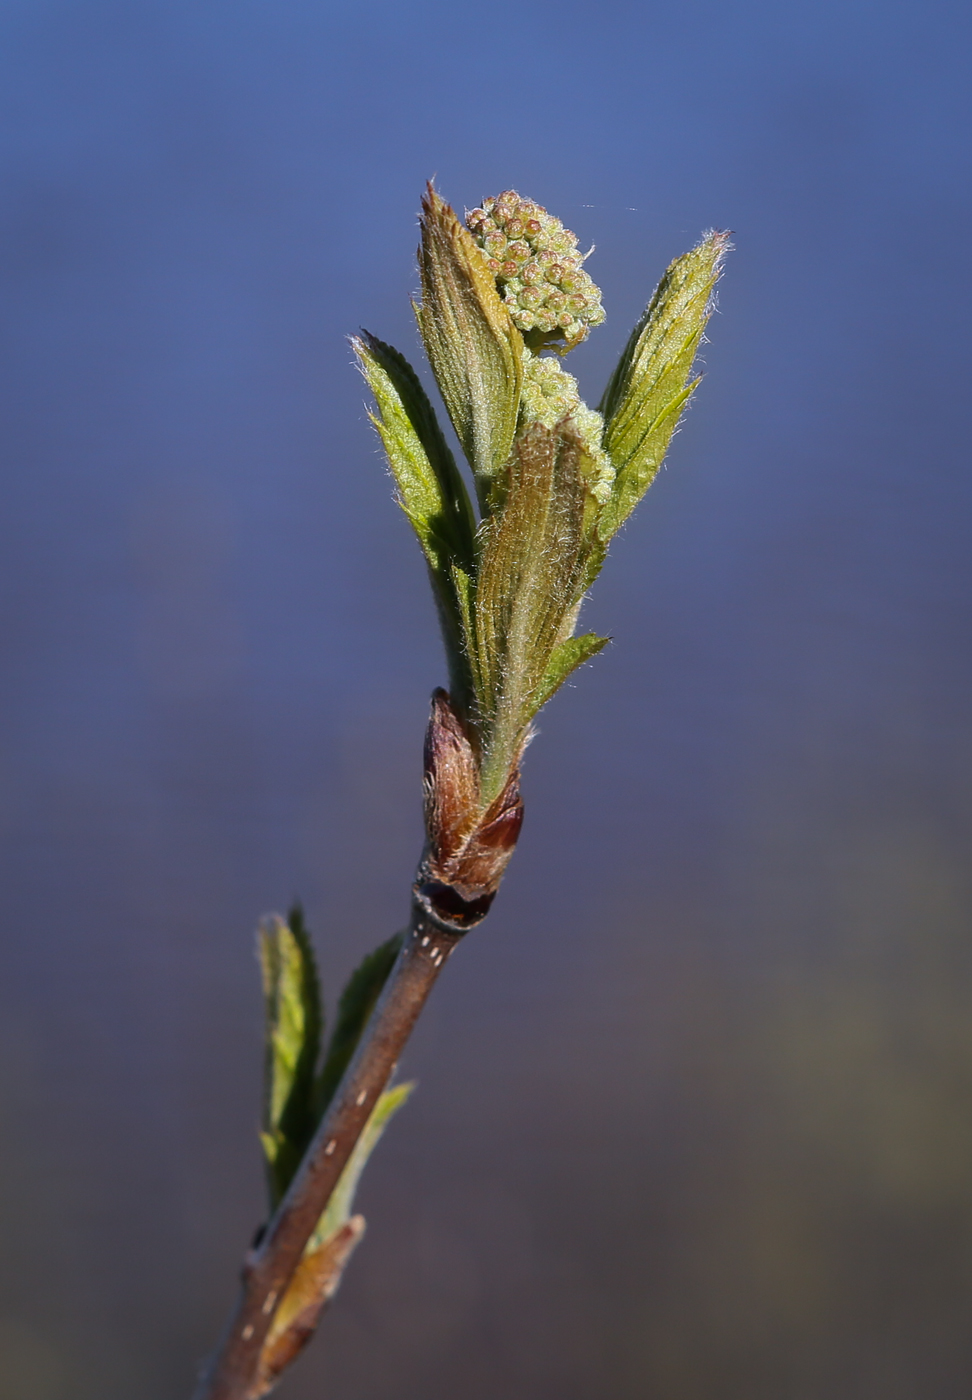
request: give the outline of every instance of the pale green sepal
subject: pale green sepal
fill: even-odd
[[[391,1119],[407,1100],[416,1085],[410,1081],[385,1091],[379,1098],[331,1196],[328,1206],[322,1215],[305,1249],[305,1254],[312,1252],[344,1225],[351,1217],[355,1192],[365,1165]]]
[[[569,638],[554,649],[544,675],[531,700],[532,714],[536,714],[559,688],[572,672],[601,651],[611,639],[590,633]]]
[[[482,511],[486,515],[498,507],[504,484],[502,475],[516,431],[522,381],[523,338],[499,294],[483,253],[450,207],[429,184],[422,202],[420,264],[423,302],[415,309],[426,351],[444,401],[473,473]]]
[[[277,1206],[315,1129],[317,1120],[314,1107],[314,1075],[320,1048],[322,1025],[320,990],[313,950],[299,907],[291,912],[289,925],[276,915],[261,921],[258,944],[265,1002],[266,1036],[264,1100],[261,1139],[266,1159],[271,1207]]]
[[[698,381],[689,382],[694,359],[712,308],[712,295],[728,245],[728,234],[712,232],[698,246],[672,263],[630,338],[598,408],[605,420],[604,444],[617,473],[612,493],[601,512],[597,530],[606,543],[630,514],[658,472],[682,410]]]

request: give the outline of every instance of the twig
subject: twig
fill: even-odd
[[[465,226],[430,184],[423,199],[419,325],[431,367],[473,475],[479,518],[418,376],[398,351],[364,331],[353,343],[378,408],[373,420],[381,435],[405,512],[425,553],[441,622],[451,689],[435,691],[425,749],[425,847],[414,890],[414,914],[398,960],[334,1098],[262,1240],[245,1259],[239,1305],[196,1393],[196,1400],[257,1400],[268,1389],[259,1376],[263,1344],[304,1250],[382,1093],[443,964],[465,931],[486,917],[523,822],[518,769],[537,712],[572,673],[606,645],[606,637],[574,635],[580,606],[605,559],[609,544],[654,479],[682,410],[699,381],[690,377],[729,237],[714,231],[670,266],[630,338],[596,412],[582,403],[576,382],[558,360],[605,319],[599,291],[583,268],[576,237],[542,207],[509,189],[470,213]],[[294,1332],[287,1345],[295,1355],[301,1339]]]
[[[462,935],[430,915],[416,902],[410,927],[396,963],[356,1053],[290,1187],[257,1247],[249,1251],[243,1266],[241,1296],[221,1342],[198,1385],[194,1400],[248,1400],[255,1381],[261,1350],[277,1306],[300,1261],[303,1251],[377,1102],[388,1083],[403,1048],[439,974]]]

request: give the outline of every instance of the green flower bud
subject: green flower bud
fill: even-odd
[[[558,342],[568,350],[584,340],[591,326],[600,324],[605,318],[599,290],[581,266],[585,256],[578,250],[576,236],[541,206],[522,198],[510,189],[486,201],[467,215],[467,228],[487,256],[489,268],[496,278],[497,288],[508,307],[514,324],[523,333],[532,349]],[[541,286],[545,300],[522,302],[523,284]]]
[[[591,493],[601,505],[609,499],[615,475],[614,469],[602,445],[604,423],[600,413],[587,407],[581,400],[576,379],[563,369],[556,358],[535,355],[528,351],[524,357],[524,374],[521,398],[521,423],[525,426],[533,421],[550,430],[567,421],[577,433],[590,459],[589,480]]]

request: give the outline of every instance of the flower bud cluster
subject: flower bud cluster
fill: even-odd
[[[538,422],[549,429],[568,418],[577,433],[593,466],[591,490],[593,496],[602,505],[610,498],[615,472],[610,460],[602,445],[604,423],[601,415],[584,404],[580,397],[576,379],[562,368],[557,360],[548,356],[537,356],[526,350],[524,356],[524,372],[521,401],[521,413],[526,420]]]
[[[582,266],[585,256],[578,251],[576,236],[542,207],[510,190],[486,201],[467,215],[467,226],[482,249],[515,325],[524,333],[535,332],[550,339],[565,339],[570,348],[584,339],[591,328],[605,320],[600,291]]]

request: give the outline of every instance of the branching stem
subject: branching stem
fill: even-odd
[[[278,1306],[304,1250],[377,1101],[392,1076],[399,1057],[438,976],[462,934],[450,932],[416,904],[404,944],[355,1055],[286,1194],[258,1245],[247,1254],[243,1266],[241,1296],[218,1348],[200,1380],[193,1400],[251,1400],[262,1346]]]

